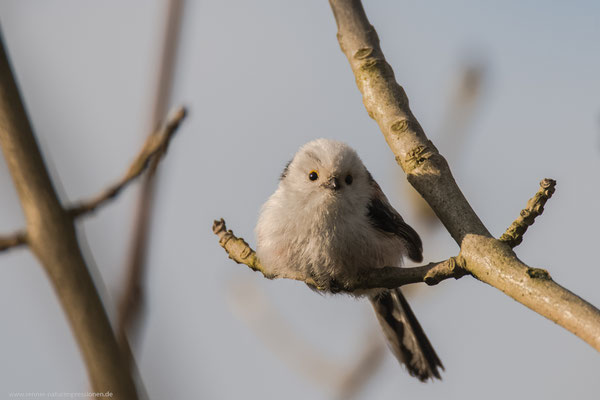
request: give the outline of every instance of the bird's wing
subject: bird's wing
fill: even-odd
[[[368,205],[368,217],[373,226],[382,231],[397,235],[405,243],[408,253],[408,257],[415,262],[419,262],[423,260],[422,251],[422,242],[418,234],[412,227],[405,223],[401,216],[390,204],[387,198],[375,180],[371,178],[371,184],[373,188],[373,195]]]
[[[292,159],[288,161],[283,170],[281,174],[280,175],[280,181],[284,179],[287,175],[289,170],[290,164],[292,163],[293,159]]]

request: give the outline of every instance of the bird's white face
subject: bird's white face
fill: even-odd
[[[368,172],[355,151],[344,143],[325,139],[319,139],[309,143],[300,149],[282,175],[282,186],[286,191],[291,193],[304,203],[304,207],[358,207],[357,211],[367,206],[372,191],[371,180]]]

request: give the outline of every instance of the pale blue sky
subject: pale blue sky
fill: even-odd
[[[343,140],[355,147],[394,205],[423,236],[426,262],[452,256],[459,249],[445,231],[428,230],[402,195],[402,176],[376,124],[366,114],[347,62],[335,39],[335,24],[327,1],[287,2],[272,0],[252,1],[187,1],[171,105],[185,103],[191,112],[163,163],[150,257],[146,325],[136,352],[143,378],[152,399],[181,398],[226,399],[245,398],[328,399],[334,389],[290,369],[291,362],[264,345],[251,321],[261,324],[242,288],[261,292],[298,336],[324,357],[342,365],[350,365],[361,351],[365,333],[377,324],[367,303],[342,296],[319,296],[297,282],[269,281],[227,259],[210,230],[213,218],[225,217],[230,228],[254,244],[253,230],[259,208],[276,187],[279,172],[301,144],[320,136]],[[366,12],[379,34],[383,50],[408,95],[414,113],[434,142],[444,133],[444,115],[464,59],[477,59],[486,66],[486,78],[475,118],[469,123],[467,140],[458,148],[439,148],[449,156],[458,184],[493,235],[501,234],[536,190],[540,178],[557,178],[557,192],[516,253],[529,265],[548,269],[556,281],[595,304],[600,306],[598,247],[600,143],[600,2],[365,1]],[[34,1],[0,0],[0,23],[37,134],[66,200],[91,195],[114,180],[124,171],[146,135],[164,1]],[[360,399],[451,399],[562,398],[595,399],[600,390],[598,353],[579,339],[488,286],[469,278],[407,290],[413,308],[446,367],[443,381],[425,385],[407,375],[389,353]],[[11,391],[77,391],[87,389],[86,374],[64,317],[43,272],[26,250],[0,255],[0,314],[4,322],[0,339],[0,397]],[[133,189],[82,225],[111,316],[118,299],[136,195]],[[10,232],[24,224],[5,164],[0,163],[0,232]]]

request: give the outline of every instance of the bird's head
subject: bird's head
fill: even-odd
[[[327,139],[318,139],[303,145],[282,173],[281,184],[285,190],[291,193],[309,206],[313,204],[319,204],[345,206],[366,206],[371,192],[371,178],[367,170],[355,151],[345,143]]]

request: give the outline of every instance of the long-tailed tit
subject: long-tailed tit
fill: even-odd
[[[258,242],[257,256],[268,273],[305,280],[309,278],[318,283],[319,287],[331,290],[337,285],[354,282],[359,274],[366,269],[401,265],[404,255],[417,262],[422,261],[422,242],[418,235],[391,205],[354,150],[342,142],[318,138],[304,145],[284,169],[277,190],[262,207],[256,230]],[[363,290],[356,295],[369,297],[392,352],[411,374],[423,381],[433,377],[440,378],[439,368],[443,366],[400,290]]]

